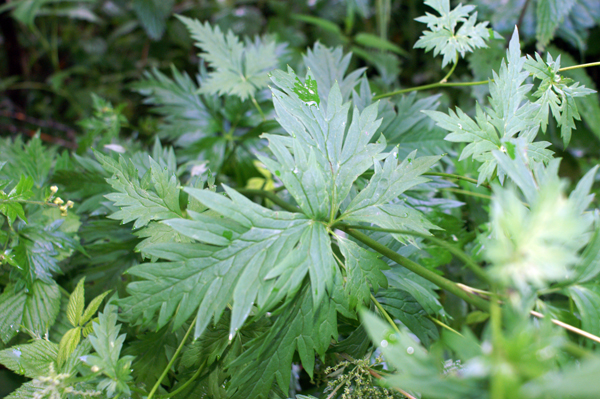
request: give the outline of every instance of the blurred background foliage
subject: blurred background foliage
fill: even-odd
[[[239,101],[235,96],[218,97],[200,93],[198,82],[205,78],[206,69],[184,24],[174,14],[202,20],[251,39],[260,34],[277,43],[278,67],[292,66],[301,75],[304,55],[310,47],[318,58],[318,43],[353,53],[346,71],[366,68],[371,91],[378,94],[440,81],[446,74],[440,59],[413,47],[425,27],[414,19],[431,11],[421,0],[311,0],[305,1],[233,0],[1,0],[0,5],[0,136],[16,138],[33,135],[41,129],[40,140],[57,146],[56,164],[61,164],[63,150],[75,150],[77,154],[90,154],[90,148],[105,146],[132,154],[154,145],[154,159],[170,157],[156,141],[157,136],[164,146],[176,146],[180,176],[207,161],[212,171],[237,182],[240,187],[252,187],[252,179],[266,179],[250,154],[263,145],[257,135],[278,129],[278,125],[269,120],[262,122],[251,103]],[[489,47],[459,61],[452,79],[461,81],[486,80],[499,65],[515,25],[519,26],[524,53],[547,50],[562,57],[562,67],[600,60],[600,11],[599,0],[574,0],[554,2],[539,0],[474,0],[481,21],[490,20],[492,29],[502,36],[489,41]],[[112,220],[92,218],[112,212],[102,198],[108,185],[96,175],[104,173],[96,162],[75,156],[60,166],[66,171],[53,176],[51,181],[62,185],[79,204],[78,213],[93,211],[77,234],[91,245],[85,246],[92,260],[76,253],[65,271],[69,279],[77,277],[79,268],[85,266],[87,276],[108,276],[88,292],[95,295],[110,287],[123,292],[122,271],[139,262],[139,254],[132,253],[140,239]],[[597,93],[578,104],[583,117],[566,151],[555,123],[551,119],[546,138],[551,141],[558,157],[562,157],[561,174],[575,182],[600,161],[600,107]],[[457,105],[468,111],[487,96],[487,85],[425,92],[441,96],[428,100],[419,93],[416,97],[394,98],[391,103],[399,116],[384,132],[388,138],[406,133],[403,126],[412,114],[411,101],[439,101],[442,109]],[[453,327],[479,323],[456,298],[443,298]],[[435,223],[445,228],[449,238],[472,242],[474,232],[456,224],[457,218],[440,212]],[[600,67],[564,73],[592,89],[600,88]],[[469,214],[462,216],[475,227],[487,218],[485,210],[473,197],[466,197]],[[0,397],[21,384],[20,377],[2,370],[0,374]],[[469,161],[448,160],[459,175],[476,175],[477,165]],[[421,260],[433,268],[446,263],[445,253],[430,253]],[[273,109],[265,90],[255,96],[266,113]],[[227,132],[243,137],[244,145],[230,147]],[[222,135],[208,141],[195,130]],[[416,118],[410,126],[414,131],[426,121]],[[440,146],[441,139],[431,138],[432,146]],[[329,62],[342,62],[342,52]],[[419,104],[419,109],[436,107],[432,104]],[[106,236],[112,239],[105,242],[95,239]]]

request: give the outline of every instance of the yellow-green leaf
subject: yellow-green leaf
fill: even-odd
[[[58,354],[57,361],[60,367],[71,354],[75,349],[79,343],[81,338],[81,327],[76,327],[66,332],[60,341]]]
[[[110,292],[111,291],[107,291],[93,299],[88,306],[80,319],[80,324],[83,325],[89,321],[97,311],[103,300]]]
[[[67,311],[67,316],[70,323],[75,327],[77,327],[81,318],[85,304],[84,291],[84,284],[85,278],[82,278],[77,285],[74,291],[70,296]]]

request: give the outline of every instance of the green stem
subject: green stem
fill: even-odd
[[[271,200],[275,204],[284,209],[290,212],[298,212],[301,210],[293,205],[286,202],[280,198],[274,193],[269,191],[254,189],[250,189],[240,188],[236,190],[241,194],[248,196],[259,196]]]
[[[373,101],[380,99],[394,96],[398,94],[408,93],[409,92],[426,90],[441,87],[457,87],[474,86],[481,85],[494,82],[494,79],[488,79],[490,80],[471,82],[463,82],[447,83],[442,80],[441,82],[409,88],[381,94],[373,97]],[[600,66],[600,62],[594,62],[592,63],[582,64],[569,67],[561,68],[560,67],[559,72],[562,72],[575,69],[591,67],[596,66]]]
[[[343,229],[357,229],[385,232],[396,234],[408,235],[422,238],[448,250],[451,253],[463,261],[465,265],[471,269],[478,277],[484,281],[489,283],[489,279],[485,271],[469,256],[466,253],[445,241],[434,236],[409,230],[404,230],[390,229],[371,226],[353,225],[347,225],[339,222],[335,227]]]
[[[372,293],[370,296],[372,301],[378,309],[380,313],[384,316],[390,325],[395,329],[398,334],[401,334],[399,328],[380,303],[374,296]]]
[[[475,192],[473,192],[465,190],[453,188],[442,188],[439,190],[442,190],[449,191],[469,196],[477,197],[486,199],[491,200],[492,198],[491,196]]]
[[[434,322],[434,323],[439,325],[439,326],[452,332],[462,337],[464,337],[463,335],[454,329],[437,319],[431,316],[428,316],[428,318]]]
[[[452,67],[448,73],[439,83],[446,83],[448,79],[453,73],[454,72],[456,67],[458,63],[458,59],[452,66]]]
[[[159,397],[162,399],[166,399],[171,398],[182,392],[186,388],[195,381],[198,383],[205,379],[209,375],[217,368],[226,357],[231,347],[232,346],[228,346],[223,352],[218,360],[210,365],[208,369],[205,373],[200,376],[200,372],[204,369],[203,368],[199,368],[190,379],[189,379],[183,384],[172,392],[164,394]]]
[[[5,200],[0,200],[0,203],[18,203],[31,204],[45,206],[55,207],[59,207],[59,205],[49,202],[38,201],[24,200],[19,200],[3,199]]]
[[[447,173],[433,172],[426,172],[422,175],[435,176],[444,177],[459,180],[461,180],[472,183],[476,185],[478,184],[478,183],[477,179],[472,178],[460,175]],[[480,185],[482,186],[491,189],[490,185],[486,183],[484,183]]]
[[[254,105],[258,111],[261,116],[263,121],[267,120],[266,119],[265,115],[262,110],[262,109],[253,95],[252,94],[251,99]]]
[[[380,99],[394,96],[398,94],[408,93],[415,91],[421,91],[441,87],[457,87],[474,86],[486,84],[493,80],[484,80],[486,81],[468,82],[444,83],[436,83],[398,90],[392,92],[386,93],[381,94],[373,97],[373,101]]]
[[[161,375],[153,387],[146,399],[152,399],[152,398],[156,392],[162,381],[169,371],[170,370],[188,338],[196,322],[197,318],[194,318],[187,331],[182,341],[173,355],[171,359],[163,371]]]
[[[411,260],[399,254],[359,231],[351,228],[345,228],[343,231],[378,252],[400,265],[435,284],[439,287],[455,295],[481,310],[489,311],[489,302],[481,298],[468,293],[461,289],[458,285]]]
[[[595,62],[591,63],[581,64],[577,65],[568,67],[560,68],[559,71],[560,72],[577,69],[591,67],[596,66],[600,66],[600,62]]]

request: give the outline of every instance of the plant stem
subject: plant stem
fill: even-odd
[[[595,62],[591,63],[581,64],[577,65],[568,67],[560,68],[559,71],[560,72],[577,69],[591,67],[596,66],[600,66],[600,62]]]
[[[424,172],[423,175],[444,177],[453,179],[466,181],[477,185],[478,183],[477,179],[472,178],[460,175],[447,173],[433,172]],[[486,183],[482,183],[481,186],[491,189],[490,185]]]
[[[153,387],[146,399],[152,399],[152,398],[156,392],[162,381],[173,365],[176,359],[181,351],[191,332],[196,322],[197,318],[194,318],[187,331],[182,341],[173,355],[171,359],[163,371],[161,375]]]
[[[454,63],[451,68],[447,75],[438,83],[446,83],[448,78],[452,75],[457,65],[458,61],[457,59],[457,62]]]
[[[465,190],[453,188],[442,188],[439,190],[444,190],[454,192],[460,194],[487,199],[491,201],[492,197],[488,195],[475,192],[473,192]]]
[[[448,330],[462,337],[464,337],[463,335],[454,329],[437,319],[431,316],[428,316],[428,318],[434,322],[436,324],[437,324],[443,328]]]
[[[494,82],[494,79],[490,79],[485,81],[465,82],[457,82],[453,83],[441,82],[419,86],[403,89],[381,94],[373,97],[373,101],[380,99],[394,96],[398,94],[408,93],[409,92],[426,90],[441,87],[464,87],[481,85]],[[559,69],[559,72],[562,72],[575,69],[591,67],[596,66],[600,66],[600,62],[594,62],[592,63],[582,64],[563,68]]]
[[[395,329],[398,334],[401,334],[400,330],[396,324],[387,312],[380,303],[374,296],[375,295],[371,294],[371,299],[374,304],[375,304],[379,311],[386,319],[391,326]]]
[[[258,111],[261,116],[263,121],[267,120],[266,119],[265,115],[262,110],[262,109],[253,95],[252,94],[251,99],[254,105]]]
[[[409,230],[400,230],[383,228],[371,226],[353,225],[348,225],[341,223],[339,223],[333,227],[342,228],[361,229],[365,230],[385,232],[396,234],[408,235],[422,238],[430,241],[437,245],[446,249],[461,260],[481,279],[489,283],[489,279],[485,271],[465,253],[461,250],[441,239],[434,236]]]
[[[473,295],[466,292],[453,282],[441,276],[411,260],[401,255],[381,244],[375,240],[357,230],[350,228],[341,229],[353,237],[371,248],[418,275],[430,281],[439,287],[455,295],[481,310],[489,311],[489,302],[479,297]]]
[[[486,81],[467,82],[445,83],[436,83],[398,90],[392,92],[386,93],[381,94],[373,97],[373,101],[380,99],[394,96],[398,94],[408,93],[409,92],[426,90],[441,87],[455,87],[474,86],[486,84],[493,80],[484,80]]]
[[[58,207],[60,206],[51,202],[36,201],[28,200],[21,200],[3,199],[5,200],[0,200],[0,203],[18,203],[31,204],[43,206]]]
[[[575,327],[568,324],[555,319],[551,319],[552,323],[561,327],[576,334],[580,335],[589,339],[595,342],[600,343],[600,337],[597,336]],[[544,318],[545,316],[538,312],[531,310],[530,314],[538,318]]]
[[[282,208],[290,212],[298,212],[301,210],[293,205],[286,202],[280,198],[274,193],[269,191],[256,189],[250,189],[240,188],[235,190],[241,194],[247,196],[259,196],[271,200],[275,204]]]

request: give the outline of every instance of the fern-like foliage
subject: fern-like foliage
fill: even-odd
[[[536,162],[548,162],[551,158],[552,152],[546,149],[551,143],[546,142],[534,141],[539,128],[539,121],[529,117],[538,109],[538,105],[528,101],[525,96],[532,88],[532,84],[523,84],[528,75],[523,69],[526,59],[521,54],[518,33],[516,28],[507,51],[507,58],[502,63],[499,73],[494,72],[494,82],[490,83],[490,107],[483,108],[478,104],[476,108],[475,121],[458,107],[455,111],[450,110],[448,115],[437,111],[425,111],[429,116],[436,121],[439,126],[451,132],[445,139],[454,142],[463,142],[468,143],[460,155],[461,160],[471,156],[482,164],[479,169],[479,183],[490,180],[497,174],[502,181],[506,172],[497,168],[497,162],[492,154],[492,150],[510,151],[514,146],[513,139],[518,136],[526,141],[530,159]]]
[[[257,38],[253,41],[248,39],[244,44],[230,30],[225,36],[218,26],[214,28],[207,23],[203,24],[196,20],[179,16],[180,20],[186,25],[198,47],[204,50],[201,55],[213,70],[208,76],[207,80],[203,82],[202,91],[206,93],[235,95],[244,100],[255,95],[256,91],[266,87],[268,80],[268,72],[276,67],[278,63],[277,45],[272,40]]]
[[[423,48],[427,51],[434,50],[434,55],[443,54],[442,67],[450,63],[457,64],[459,53],[463,58],[467,52],[471,52],[477,48],[487,47],[486,42],[490,35],[486,22],[476,23],[477,13],[470,14],[476,6],[459,4],[456,8],[450,10],[450,0],[425,0],[425,4],[436,10],[440,16],[435,16],[429,13],[425,16],[415,19],[426,24],[428,28],[414,45],[415,48]],[[455,30],[460,22],[462,26]]]
[[[582,97],[596,92],[578,84],[580,83],[573,83],[573,80],[559,75],[560,63],[560,54],[555,61],[549,52],[547,55],[547,62],[543,61],[539,54],[536,53],[536,58],[528,56],[523,68],[533,74],[533,76],[541,81],[537,90],[533,95],[539,99],[535,103],[540,105],[534,119],[539,122],[544,133],[547,128],[549,110],[551,111],[558,125],[561,129],[561,135],[566,148],[571,138],[571,132],[575,125],[574,120],[581,120],[575,100],[576,97]]]

